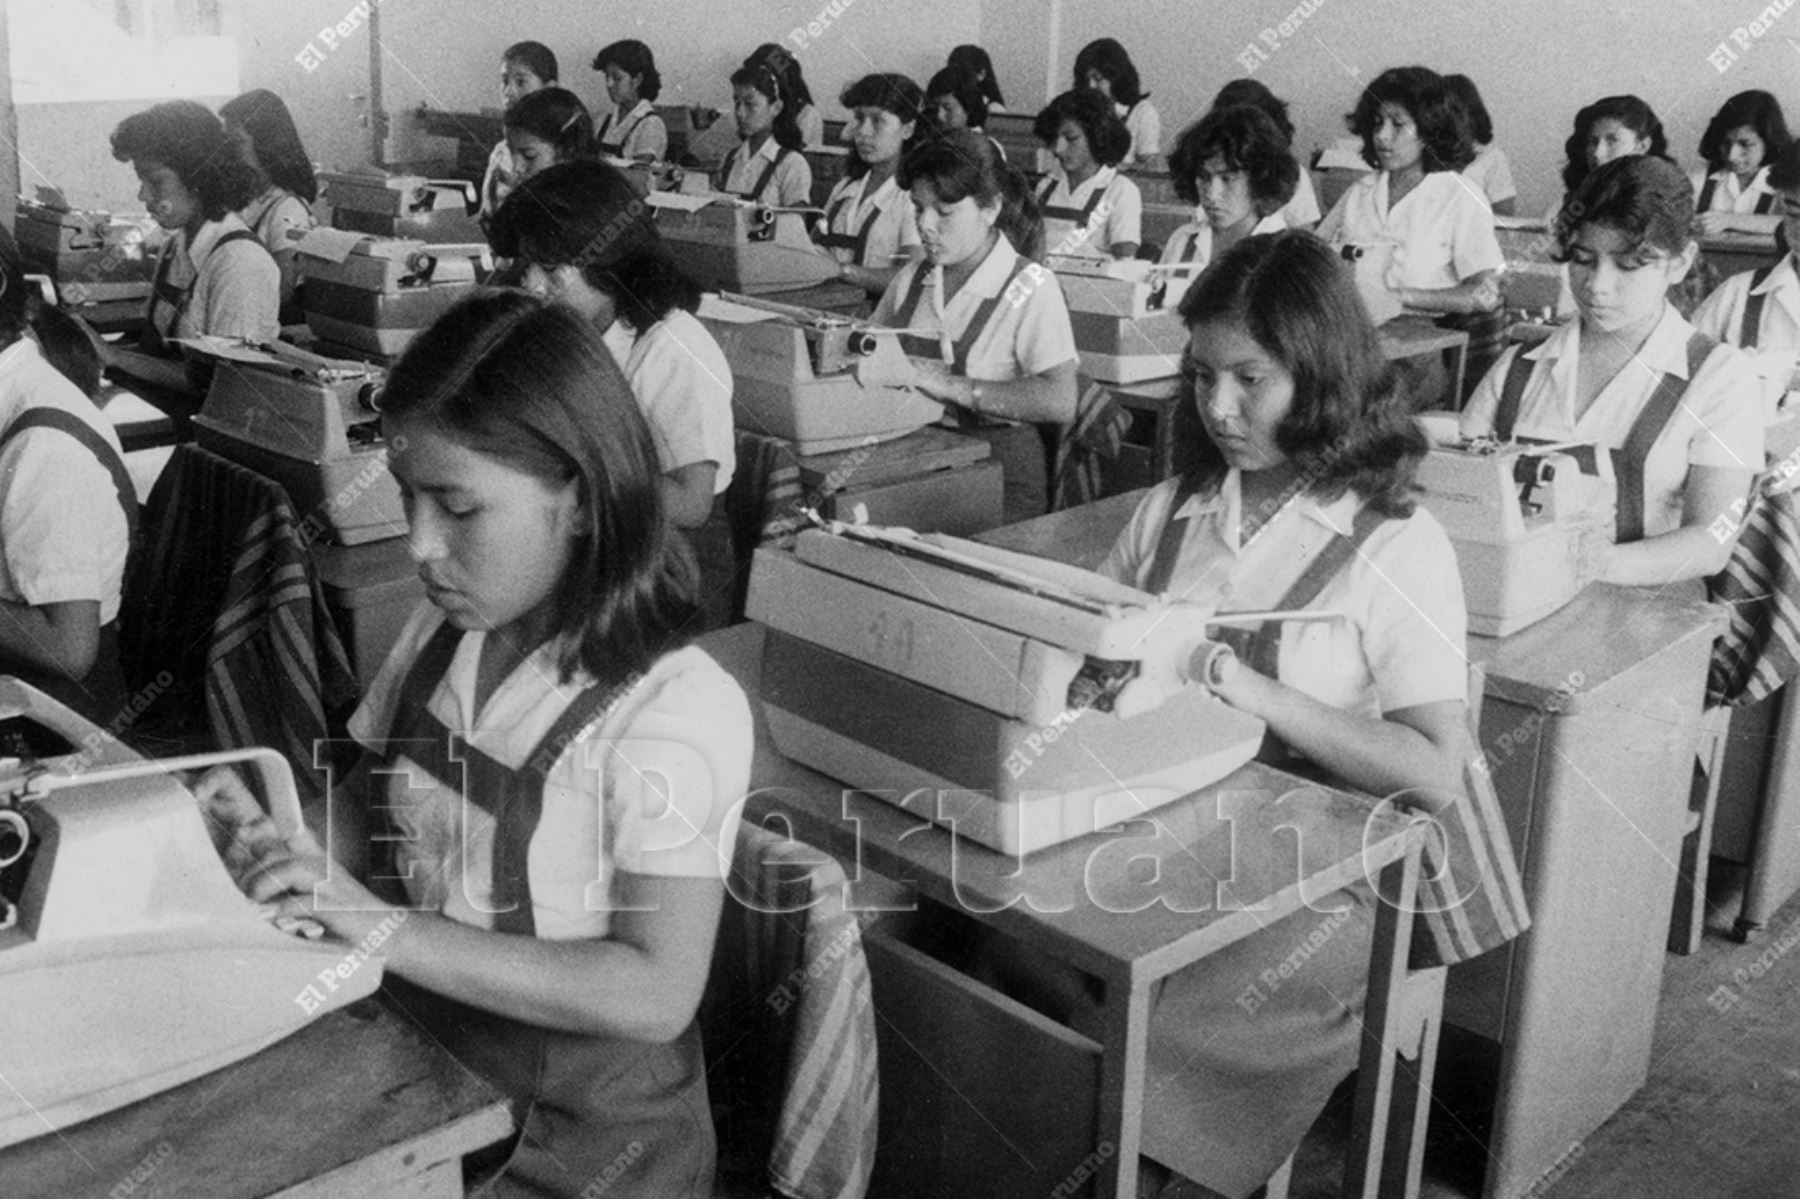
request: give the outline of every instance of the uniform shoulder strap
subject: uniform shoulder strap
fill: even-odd
[[[120,456],[96,430],[74,414],[61,409],[40,406],[28,409],[14,420],[0,437],[0,450],[17,437],[32,428],[48,428],[62,431],[90,451],[111,477],[127,522],[128,538],[135,542],[138,524],[139,508],[135,487]]]
[[[1747,290],[1739,332],[1738,345],[1745,350],[1755,349],[1760,335],[1760,321],[1767,294],[1757,290],[1764,285],[1779,263],[1771,263],[1758,268],[1752,274]]]
[[[1515,350],[1503,379],[1500,397],[1496,408],[1494,420],[1494,435],[1502,441],[1511,441],[1521,408],[1524,392],[1536,363],[1527,356],[1522,346]]]
[[[1632,426],[1624,442],[1613,454],[1617,491],[1617,516],[1616,539],[1621,544],[1641,540],[1644,532],[1645,500],[1645,462],[1651,449],[1663,432],[1691,382],[1719,343],[1708,335],[1696,330],[1687,343],[1687,378],[1670,371],[1665,373]]]

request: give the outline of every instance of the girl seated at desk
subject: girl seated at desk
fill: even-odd
[[[1216,109],[1182,133],[1170,158],[1171,183],[1179,197],[1197,206],[1195,222],[1179,227],[1165,245],[1161,260],[1165,264],[1191,263],[1198,270],[1248,235],[1279,232],[1286,228],[1282,207],[1291,199],[1300,171],[1279,128],[1262,110],[1247,105]]]
[[[1800,144],[1795,144],[1768,168],[1767,182],[1776,198],[1781,222],[1776,231],[1776,243],[1782,254],[1775,263],[1731,276],[1708,296],[1691,318],[1695,329],[1750,353],[1764,382],[1765,415],[1772,422],[1784,407],[1794,416],[1790,393],[1800,389],[1795,356],[1800,353],[1800,267],[1791,248],[1800,244]]]
[[[1743,353],[1695,330],[1668,300],[1669,291],[1684,278],[1696,260],[1693,189],[1678,168],[1660,157],[1631,156],[1604,164],[1587,175],[1558,218],[1554,233],[1581,314],[1534,349],[1511,348],[1480,383],[1461,419],[1462,435],[1588,442],[1611,450],[1618,486],[1616,528],[1599,530],[1583,548],[1584,567],[1594,579],[1615,583],[1660,586],[1715,574],[1728,559],[1734,539],[1716,535],[1712,526],[1748,496],[1753,475],[1763,464],[1763,410],[1759,380]]]
[[[742,67],[765,66],[773,70],[779,79],[785,102],[793,106],[793,116],[801,137],[800,148],[804,150],[818,149],[824,145],[824,121],[805,79],[800,61],[777,43],[764,43],[743,61]]]
[[[1666,136],[1662,124],[1648,104],[1634,95],[1617,95],[1602,98],[1578,111],[1570,137],[1565,141],[1565,164],[1562,174],[1566,194],[1546,213],[1546,224],[1553,227],[1563,206],[1579,187],[1590,171],[1617,158],[1644,155],[1668,159]]]
[[[812,172],[802,151],[803,135],[789,106],[792,101],[776,71],[766,64],[744,66],[730,76],[739,144],[728,153],[717,175],[717,189],[768,205],[783,207],[804,207],[812,204]]]
[[[947,66],[964,70],[975,79],[982,92],[988,112],[1004,113],[1008,111],[990,56],[982,47],[972,44],[962,44],[953,48],[947,58]]]
[[[260,88],[240,95],[222,106],[219,113],[227,133],[237,144],[261,186],[259,194],[237,215],[261,240],[281,270],[281,323],[298,324],[305,318],[293,300],[297,281],[297,245],[288,238],[289,231],[307,231],[315,225],[311,208],[319,194],[314,171],[285,103],[273,93]]]
[[[1491,116],[1473,80],[1466,75],[1452,74],[1444,77],[1444,83],[1454,100],[1462,105],[1468,117],[1476,156],[1462,173],[1482,191],[1494,215],[1513,216],[1517,192],[1507,155],[1494,142],[1494,131]]]
[[[505,107],[509,109],[521,98],[534,92],[557,84],[559,80],[558,60],[550,49],[538,42],[524,41],[510,46],[503,55],[502,94]],[[490,219],[518,181],[508,143],[504,138],[493,147],[483,178],[480,213],[484,223]]]
[[[497,254],[514,260],[526,290],[577,311],[595,325],[623,371],[648,420],[663,473],[663,511],[689,539],[700,567],[701,589],[697,597],[709,628],[727,624],[736,566],[722,498],[735,470],[731,367],[715,339],[694,316],[701,291],[669,256],[641,199],[621,173],[605,163],[578,162],[554,166],[522,184],[494,218],[490,240]]]
[[[967,129],[984,136],[988,109],[986,99],[977,80],[963,68],[947,66],[932,76],[925,90],[926,111],[930,115],[935,132],[940,134],[960,129]],[[1006,156],[1003,147],[995,140],[995,146],[1004,162]]]
[[[839,262],[839,278],[860,287],[873,299],[881,297],[904,263],[917,257],[920,242],[913,205],[896,178],[898,166],[924,124],[923,95],[918,85],[904,75],[889,73],[866,76],[844,90],[839,100],[852,116],[844,131],[853,151],[846,162],[844,177],[835,184],[825,204],[825,214],[814,240]]]
[[[1127,259],[1135,256],[1141,240],[1142,197],[1136,183],[1116,170],[1129,146],[1129,134],[1109,103],[1098,91],[1083,89],[1061,94],[1036,115],[1033,132],[1052,153],[1057,163],[1038,187],[1037,200],[1042,214],[1046,254]]]
[[[108,348],[108,366],[165,393],[186,393],[192,385],[174,339],[212,336],[270,343],[278,338],[281,270],[258,238],[235,213],[250,203],[259,190],[257,175],[238,152],[217,116],[192,101],[169,101],[126,119],[112,132],[113,156],[131,164],[141,183],[139,198],[159,225],[171,233],[159,257],[144,329],[137,350]]]
[[[1290,154],[1295,128],[1288,114],[1288,104],[1276,97],[1264,84],[1245,78],[1231,81],[1222,87],[1214,98],[1209,111],[1216,111],[1241,105],[1256,107],[1268,115],[1280,131]],[[1318,224],[1322,216],[1308,165],[1301,162],[1294,194],[1280,212],[1286,227],[1309,229]],[[1178,177],[1171,163],[1171,174]]]
[[[605,1177],[610,1197],[710,1199],[715,1145],[695,1014],[705,986],[752,748],[751,714],[741,690],[705,653],[683,645],[692,611],[687,573],[665,522],[655,446],[626,382],[590,322],[513,290],[468,299],[420,336],[388,377],[381,416],[408,516],[408,545],[428,590],[348,727],[370,755],[330,813],[308,812],[309,828],[330,831],[330,855],[310,833],[285,840],[229,771],[210,773],[197,789],[248,895],[317,921],[352,946],[381,926],[387,983],[410,1018],[511,1100],[520,1135],[468,1168],[500,1170],[472,1194],[576,1197]]]
[[[1146,171],[1158,169],[1161,165],[1159,114],[1143,89],[1137,69],[1122,45],[1113,38],[1101,38],[1087,44],[1077,55],[1073,70],[1075,90],[1092,90],[1107,100],[1126,127],[1129,140],[1118,164]]]
[[[666,124],[653,105],[660,92],[661,80],[650,48],[641,41],[626,38],[603,47],[593,61],[593,69],[603,72],[607,94],[614,107],[596,135],[601,156],[636,161],[661,161],[667,157],[668,135]]]
[[[1751,90],[1733,95],[1711,120],[1698,147],[1706,168],[1691,177],[1697,194],[1698,230],[1704,236],[1733,232],[1769,235],[1782,223],[1777,198],[1768,181],[1769,168],[1787,152],[1792,140],[1777,98],[1765,91]]]
[[[528,94],[509,105],[503,119],[507,147],[513,167],[513,183],[515,187],[554,165],[566,162],[594,160],[596,145],[592,120],[585,105],[573,93],[559,87],[547,87]]]
[[[929,142],[909,153],[898,175],[916,212],[926,257],[903,268],[884,294],[871,319],[876,325],[900,327],[920,336],[903,337],[903,345],[916,366],[911,386],[950,407],[960,431],[987,440],[1003,469],[1003,513],[1006,524],[1047,512],[1051,444],[1075,415],[1077,357],[1069,315],[1057,280],[1031,260],[1041,233],[1024,177],[1001,161],[990,140],[964,129]]]

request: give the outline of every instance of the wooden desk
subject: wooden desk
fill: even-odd
[[[1455,359],[1451,396],[1455,407],[1461,407],[1466,372],[1469,337],[1466,332],[1440,328],[1428,317],[1406,315],[1390,320],[1377,328],[1383,351],[1389,361],[1395,362],[1453,351]]]
[[[1716,272],[1720,283],[1734,274],[1756,269],[1775,261],[1778,255],[1773,234],[1727,233],[1700,238],[1701,258]]]
[[[774,824],[854,865],[853,879],[867,866],[1099,980],[1104,988],[1101,1043],[1061,1028],[917,954],[892,959],[960,1011],[920,1011],[917,1002],[895,1005],[876,957],[876,1016],[884,1028],[882,1140],[872,1192],[890,1195],[972,1193],[970,1172],[988,1164],[996,1176],[980,1180],[986,1199],[1045,1194],[1091,1171],[1101,1197],[1136,1195],[1149,1017],[1157,981],[1348,884],[1380,872],[1384,894],[1409,894],[1417,879],[1416,831],[1369,798],[1308,785],[1260,763],[1127,826],[1043,850],[1022,864],[787,760],[774,749],[758,711],[757,750],[746,817]],[[1346,1172],[1346,1194],[1417,1194],[1423,1116],[1389,1116],[1411,915],[1382,904],[1375,936],[1358,1127],[1370,1153]],[[753,696],[759,693],[762,629],[747,623],[709,635],[701,642]],[[983,1016],[1009,1030],[1007,1045],[983,1044],[984,1063],[930,1051],[929,1039]],[[1047,1055],[1074,1061],[1070,1072],[1090,1085],[1047,1097],[1032,1086]],[[1418,1114],[1428,1098],[1436,1039],[1418,1035]],[[907,1073],[928,1079],[916,1106],[891,1107]],[[896,1146],[897,1127],[910,1124],[918,1135]],[[1098,1095],[1092,1110],[1079,1103],[1082,1093]]]
[[[250,1195],[295,1199],[449,1199],[462,1194],[461,1158],[511,1134],[509,1109],[492,1089],[384,1005],[371,998],[321,1018],[291,1037],[239,1063],[73,1128],[0,1151],[0,1173],[8,1199],[63,1199],[76,1194],[104,1195],[136,1181],[132,1196],[167,1197]]]

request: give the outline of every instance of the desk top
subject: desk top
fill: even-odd
[[[971,540],[998,547],[1094,570],[1104,561],[1118,537],[1150,489],[1145,488],[1103,498],[1098,501],[976,534]]]
[[[243,1061],[73,1128],[0,1151],[0,1172],[8,1199],[62,1199],[75,1194],[104,1195],[137,1179],[134,1196],[268,1195],[318,1180],[321,1194],[375,1195],[439,1162],[449,1161],[508,1136],[513,1125],[506,1105],[492,1089],[384,1005],[370,998],[320,1018],[285,1040]]]
[[[1367,797],[1312,784],[1254,762],[1215,785],[1128,823],[1021,858],[998,853],[884,801],[864,795],[781,756],[770,739],[756,702],[757,746],[747,816],[850,861],[853,880],[862,866],[915,887],[931,899],[971,911],[1101,978],[1138,984],[1167,975],[1309,903],[1325,912],[1337,907],[1330,895],[1405,856],[1416,826]],[[753,698],[758,694],[763,629],[746,623],[708,635],[699,643],[733,674]]]

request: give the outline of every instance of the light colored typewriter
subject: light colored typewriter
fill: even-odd
[[[654,191],[645,196],[662,238],[682,268],[706,289],[751,294],[797,290],[835,279],[839,264],[812,244],[799,212],[782,210],[724,193],[695,195],[672,191]]]
[[[381,978],[380,958],[362,959],[347,945],[300,935],[299,926],[276,921],[239,891],[214,843],[200,809],[181,774],[227,761],[253,765],[262,781],[266,811],[284,835],[299,830],[301,817],[287,763],[273,751],[255,750],[160,761],[142,760],[75,714],[13,678],[0,677],[0,1023],[7,1085],[0,1089],[0,1147],[49,1134],[235,1062],[302,1028],[312,1017],[374,992]]]
[[[471,294],[493,269],[492,254],[485,243],[428,243],[417,239],[378,237],[321,227],[296,236],[298,272],[305,282],[300,294],[308,326],[320,340],[348,350],[390,358],[398,355],[423,330],[457,302]]]
[[[1141,816],[1230,774],[1257,753],[1264,723],[1218,701],[1204,684],[1236,666],[1231,650],[1208,635],[1222,620],[1196,605],[1169,602],[1084,570],[947,536],[865,526],[834,525],[801,533],[791,549],[757,550],[747,614],[768,627],[761,696],[775,745],[789,757],[1002,852],[1026,854]]]
[[[35,199],[20,198],[13,228],[20,255],[28,269],[51,277],[64,304],[72,307],[92,303],[147,300],[151,291],[157,247],[163,236],[147,215],[132,220],[102,212],[73,209],[57,189],[39,186]]]
[[[1123,384],[1176,376],[1189,335],[1178,313],[1180,302],[1196,273],[1191,263],[1165,266],[1138,260],[1118,260],[1076,256],[1051,256],[1048,261],[1063,289],[1084,377],[1097,381]]]
[[[330,209],[334,228],[386,238],[414,239],[434,243],[466,244],[483,242],[484,233],[476,216],[479,200],[475,185],[463,180],[434,180],[420,176],[333,172],[321,172],[318,177]]]

